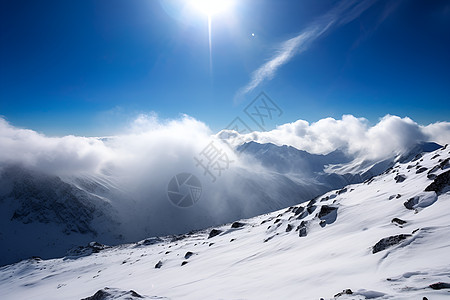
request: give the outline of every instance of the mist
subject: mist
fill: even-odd
[[[313,188],[306,190],[299,187],[300,178],[294,179],[269,171],[245,155],[237,155],[204,123],[186,115],[174,120],[160,120],[156,114],[140,115],[117,135],[97,138],[76,136],[50,137],[29,129],[20,129],[0,118],[0,166],[15,165],[61,178],[67,182],[83,188],[80,179],[102,185],[104,189],[92,193],[108,201],[115,209],[121,225],[118,229],[128,242],[150,236],[185,232],[260,214],[300,202],[319,194],[321,190]],[[367,119],[346,115],[340,119],[326,118],[310,124],[303,120],[282,125],[269,132],[255,132],[244,135],[235,132],[232,136],[233,145],[251,141],[290,146],[316,154],[326,154],[338,148],[356,159],[381,160],[407,149],[422,141],[432,141],[444,144],[450,140],[450,123],[443,122],[426,125],[419,125],[411,119],[388,115],[371,127]],[[200,180],[202,187],[201,197],[195,205],[185,208],[176,207],[168,200],[167,189],[169,181],[178,173],[192,173]],[[213,178],[195,161],[194,157],[200,158],[202,151],[212,142],[229,160],[229,165]]]

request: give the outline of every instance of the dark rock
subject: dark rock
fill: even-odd
[[[307,205],[307,207],[310,207],[314,205],[317,201],[316,197],[315,199],[310,200]]]
[[[273,235],[263,240],[265,241],[263,241],[264,243],[269,241],[274,238],[277,234]]]
[[[294,227],[290,224],[288,224],[286,230],[286,232],[290,232],[293,228]]]
[[[220,234],[221,232],[222,234],[222,230],[214,229],[212,229],[209,234],[208,239],[211,238],[212,238]]]
[[[450,185],[450,171],[447,171],[437,176],[430,185],[425,188],[425,191],[434,191],[438,194],[440,194],[444,189],[445,188]]]
[[[338,293],[335,295],[334,296],[335,298],[345,295],[349,295],[353,294],[352,290],[350,289],[346,289],[342,291],[343,292]]]
[[[261,225],[272,220],[272,218],[269,218],[264,220],[261,222]]]
[[[439,165],[442,170],[448,165],[449,165],[449,161],[450,159],[448,158],[447,158],[441,162],[440,163]]]
[[[300,225],[298,227],[299,233],[299,237],[303,237],[307,236],[307,222],[303,221],[302,221]]]
[[[317,217],[322,218],[327,215],[337,210],[337,207],[330,206],[326,205],[323,205],[320,210]]]
[[[441,155],[437,154],[435,155],[430,159],[432,160],[440,156]]]
[[[401,235],[392,236],[385,238],[382,239],[373,246],[373,250],[372,253],[374,254],[378,252],[382,251],[394,245],[398,244],[402,241],[412,236],[413,235],[407,234],[399,234]]]
[[[238,222],[234,222],[233,224],[232,222],[231,228],[239,228],[244,226],[246,224],[244,223]]]
[[[424,172],[429,169],[425,168],[427,167],[423,167],[419,168],[416,172],[416,174],[419,174]]]
[[[404,201],[404,206],[408,209],[413,210],[415,205],[419,204],[418,203],[418,197],[414,197],[409,199],[405,202]]]
[[[428,179],[433,180],[438,176],[434,174],[428,174],[427,177]]]
[[[437,282],[439,283],[436,283],[429,285],[429,287],[435,290],[446,289],[450,289],[450,283],[441,282]]]
[[[145,298],[132,290],[128,291],[124,291],[116,289],[106,287],[103,289],[98,291],[92,296],[86,298],[80,299],[83,300],[100,300],[119,299],[117,298],[124,299],[130,299],[130,300],[138,298],[138,299],[142,299]]]
[[[310,215],[311,214],[315,211],[316,207],[314,204],[313,206],[307,207],[307,211]]]
[[[307,231],[305,227],[300,227],[299,232],[299,237],[306,237],[307,235]]]
[[[139,245],[151,245],[159,243],[164,241],[161,238],[157,237],[153,237],[151,238],[146,239],[139,243]]]
[[[162,261],[158,261],[159,262],[155,265],[155,269],[156,268],[158,269],[162,267]]]
[[[339,195],[344,193],[347,192],[347,188],[344,188],[340,190],[335,193]]]
[[[429,174],[430,174],[440,169],[440,167],[441,166],[437,165],[435,166],[426,173]]]
[[[308,217],[308,211],[303,211],[296,219],[300,220],[306,217],[307,215]]]
[[[320,223],[319,224],[323,227],[325,227],[326,224],[331,224],[335,222],[337,218],[337,210],[338,208],[333,206],[323,205],[317,215],[319,219],[321,219]]]
[[[187,261],[183,261],[181,264],[181,266],[183,266],[187,264],[189,262]]]
[[[185,259],[189,259],[193,254],[194,256],[194,253],[190,251],[186,252],[186,253],[184,257]]]
[[[302,206],[300,206],[294,210],[294,215],[297,215],[303,212],[304,211],[304,207]]]
[[[274,225],[275,224],[281,221],[281,219],[277,219],[274,221]]]
[[[327,196],[323,198],[319,201],[323,202],[329,200],[329,196]]]
[[[401,197],[401,194],[397,194],[396,199],[397,197],[397,199]]]
[[[396,223],[400,225],[403,225],[407,223],[408,222],[398,218],[393,218],[391,221],[391,223]]]
[[[399,175],[401,174],[397,175],[394,177],[394,180],[397,182],[395,183],[400,183],[404,181],[406,178],[404,175]]]

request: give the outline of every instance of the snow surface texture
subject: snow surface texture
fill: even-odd
[[[389,299],[447,299],[450,295],[450,263],[447,258],[450,251],[450,220],[449,163],[450,151],[449,147],[416,157],[414,161],[403,164],[398,163],[384,173],[365,182],[329,192],[308,202],[271,213],[210,229],[174,236],[147,239],[137,243],[111,247],[93,243],[62,259],[43,260],[36,258],[0,268],[0,299],[138,299],[144,297],[151,299]]]

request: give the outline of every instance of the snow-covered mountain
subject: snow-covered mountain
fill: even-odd
[[[168,179],[153,179],[150,187],[130,186],[125,179],[103,174],[98,176],[84,175],[58,177],[16,165],[4,167],[0,175],[0,241],[3,246],[0,251],[0,266],[34,256],[50,258],[63,256],[68,249],[96,240],[102,243],[113,245],[131,242],[155,235],[179,234],[270,212],[303,202],[333,189],[339,189],[349,184],[361,182],[380,173],[400,159],[407,162],[422,152],[434,150],[440,146],[433,143],[421,144],[407,153],[380,162],[372,161],[361,164],[339,150],[326,155],[315,155],[291,147],[251,142],[238,148],[239,153],[244,157],[248,166],[261,166],[254,169],[243,166],[231,169],[215,184],[204,183],[203,199],[190,209],[180,209],[171,205],[167,199],[166,189]],[[139,194],[134,190],[143,190]]]
[[[450,289],[450,265],[447,259],[450,247],[450,151],[447,146],[429,153],[416,156],[413,161],[397,163],[385,172],[362,183],[349,185],[344,188],[328,192],[307,202],[270,213],[199,231],[178,235],[149,238],[136,243],[110,247],[94,242],[85,247],[73,249],[65,258],[46,260],[34,258],[0,268],[0,299],[250,299],[448,299]]]

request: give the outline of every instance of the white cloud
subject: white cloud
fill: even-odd
[[[68,181],[77,176],[99,179],[112,185],[111,191],[120,190],[118,194],[104,194],[118,210],[129,240],[134,240],[152,234],[166,234],[200,228],[266,212],[269,208],[276,209],[293,203],[299,199],[299,190],[278,175],[266,171],[260,166],[237,157],[230,157],[234,161],[215,184],[193,160],[212,140],[218,143],[208,126],[201,122],[185,115],[176,120],[161,120],[154,114],[139,116],[122,132],[126,133],[103,139],[70,136],[54,138],[26,129],[17,128],[0,118],[0,167],[9,164],[18,164],[50,174],[57,175]],[[326,118],[311,124],[303,120],[282,125],[269,132],[255,132],[245,135],[234,134],[234,139],[240,142],[253,140],[264,143],[270,142],[281,145],[288,145],[314,153],[326,153],[338,148],[344,149],[349,153],[361,158],[382,158],[412,146],[419,141],[435,141],[442,144],[450,141],[450,123],[444,122],[421,126],[410,119],[387,115],[372,127],[366,119],[347,115],[340,119]],[[202,199],[191,209],[184,210],[172,206],[167,199],[167,184],[173,176],[182,172],[194,173],[201,181],[203,186]],[[302,190],[302,197],[312,197],[307,192]]]
[[[249,83],[238,91],[236,99],[252,91],[265,81],[270,80],[274,77],[279,68],[290,61],[295,56],[307,50],[311,43],[329,31],[339,26],[350,22],[359,16],[366,10],[374,4],[378,0],[371,0],[363,1],[352,0],[348,1],[342,1],[333,9],[319,18],[296,36],[281,43],[276,52],[270,59],[251,74],[251,78]]]
[[[318,154],[325,154],[337,149],[341,149],[352,155],[365,159],[382,159],[404,151],[422,141],[432,141],[442,144],[450,143],[450,122],[437,122],[423,127],[409,118],[401,118],[397,116],[387,115],[372,127],[365,118],[357,118],[351,115],[344,115],[342,119],[326,118],[310,124],[306,121],[300,120],[282,125],[271,131],[265,132],[255,132],[244,135],[235,135],[233,144],[245,143],[252,140],[262,143],[273,143],[279,145],[289,145],[298,149]]]

